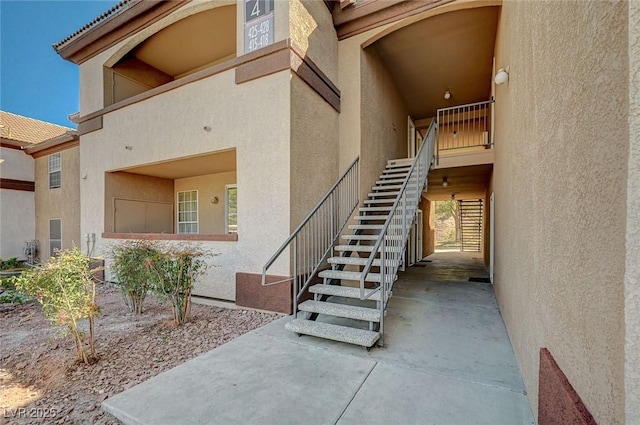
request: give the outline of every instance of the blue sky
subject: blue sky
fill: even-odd
[[[68,115],[79,110],[78,79],[78,66],[63,59],[55,53],[51,45],[63,39],[119,2],[117,1],[86,0],[68,1],[41,0],[37,1],[21,0],[0,0],[0,109],[5,111],[75,128],[76,126],[67,119]]]

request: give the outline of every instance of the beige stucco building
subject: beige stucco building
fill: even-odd
[[[539,2],[484,0],[389,2],[276,1],[253,22],[245,1],[191,1],[151,2],[128,0],[53,47],[63,58],[80,65],[79,146],[65,150],[71,161],[79,161],[78,173],[68,187],[79,195],[78,229],[68,230],[95,240],[94,255],[103,255],[111,241],[143,237],[173,241],[190,240],[220,254],[194,291],[195,295],[269,309],[290,303],[289,290],[260,286],[260,274],[265,263],[345,170],[358,157],[360,201],[365,199],[389,160],[414,156],[433,121],[437,126],[436,158],[419,205],[422,212],[421,240],[410,245],[420,259],[433,251],[432,202],[445,199],[482,200],[481,250],[492,275],[494,287],[536,418],[545,418],[537,403],[554,393],[539,378],[541,348],[546,348],[598,424],[638,423],[640,419],[640,289],[640,216],[639,131],[640,9],[635,2]],[[286,255],[269,270],[269,275],[292,275],[292,259]]]
[[[73,129],[2,111],[0,112],[0,258],[5,259],[14,257],[23,260],[45,260],[50,257],[51,247],[50,219],[54,220],[54,247],[68,248],[79,243],[79,199],[77,171],[79,164],[79,158],[68,153],[61,153],[59,148],[66,149],[69,145],[68,140],[74,140],[77,151],[77,137],[70,135]],[[62,156],[62,163],[52,161],[53,169],[49,165],[49,155]],[[57,182],[49,189],[49,175],[62,178],[62,182]],[[58,235],[57,221],[64,217],[63,235]]]

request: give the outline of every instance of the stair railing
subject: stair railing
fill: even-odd
[[[382,228],[380,234],[362,271],[360,281],[360,298],[364,300],[369,298],[377,292],[380,292],[380,299],[378,303],[380,310],[380,344],[383,344],[384,332],[384,314],[398,269],[403,260],[407,239],[416,214],[422,193],[427,183],[427,176],[434,157],[434,145],[437,128],[437,123],[433,119],[391,209],[389,215]],[[375,289],[365,288],[365,280],[373,265],[380,265],[380,283]],[[380,255],[378,261],[376,257],[378,251]]]
[[[316,274],[333,251],[335,243],[359,203],[359,157],[357,157],[327,193],[268,261],[263,268],[262,275],[262,286],[268,286],[293,280],[293,315],[297,316],[297,305]],[[292,277],[285,279],[267,283],[266,278],[268,270],[284,252],[290,253]]]

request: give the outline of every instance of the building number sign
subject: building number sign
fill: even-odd
[[[244,0],[244,52],[246,53],[254,51],[274,43],[274,0]]]

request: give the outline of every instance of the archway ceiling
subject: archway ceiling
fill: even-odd
[[[179,21],[161,30],[135,48],[133,55],[140,60],[169,75],[175,77],[231,55],[235,55],[236,47],[236,6],[222,6],[193,15]]]
[[[492,65],[500,7],[481,7],[438,15],[415,23],[394,32],[377,41],[371,46],[378,54],[385,64],[397,88],[404,99],[411,115],[415,119],[434,117],[437,109],[452,106],[481,101],[489,99],[491,91]],[[446,89],[453,95],[446,101],[443,96]]]

